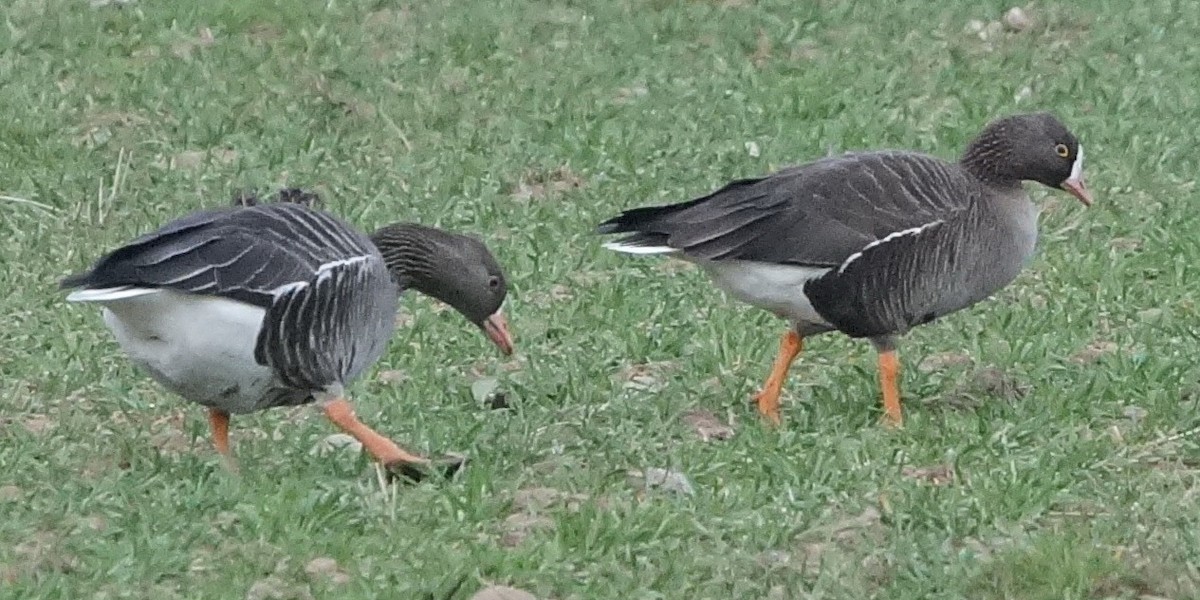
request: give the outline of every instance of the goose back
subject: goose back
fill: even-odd
[[[293,203],[275,203],[244,208],[199,212],[177,220],[114,251],[99,260],[90,271],[64,279],[63,286],[84,288],[67,299],[86,301],[93,300],[110,305],[117,317],[126,312],[131,320],[137,311],[123,311],[117,303],[127,303],[129,295],[161,292],[218,298],[257,307],[264,313],[259,329],[245,334],[254,338],[253,356],[232,357],[268,367],[276,379],[275,387],[296,392],[305,398],[314,391],[340,393],[342,387],[383,354],[393,326],[398,293],[379,253],[368,237],[329,214]],[[264,404],[294,403],[297,395],[275,391],[260,399]],[[212,373],[176,372],[178,377],[204,377]]]
[[[836,267],[869,244],[894,233],[926,225],[966,209],[980,194],[979,184],[956,166],[932,156],[914,153],[884,151],[847,154],[781,170],[766,177],[736,181],[707,196],[678,205],[632,209],[600,225],[599,233],[633,233],[609,246],[634,251],[638,248],[680,253],[695,260],[741,260],[815,267]]]
[[[323,265],[378,253],[367,237],[329,214],[292,203],[274,203],[245,208],[202,211],[180,218],[153,232],[143,235],[103,257],[89,271],[63,279],[62,287],[117,288],[124,286],[173,289],[177,291],[225,297],[265,307],[269,306],[277,289],[314,277]]]

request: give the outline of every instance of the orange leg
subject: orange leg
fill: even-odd
[[[430,463],[428,459],[407,452],[357,419],[350,403],[342,397],[324,404],[324,412],[327,418],[347,434],[358,440],[372,457],[386,468],[402,468],[407,465],[422,465]]]
[[[786,376],[791,364],[802,350],[803,340],[800,335],[793,330],[789,330],[782,337],[778,353],[769,376],[761,391],[754,397],[759,413],[773,425],[779,425],[781,421],[779,406],[779,401]]]
[[[232,453],[229,443],[229,430],[230,416],[228,412],[215,408],[209,408],[208,416],[215,449],[224,457],[231,457]]]
[[[215,408],[209,408],[208,415],[213,442],[214,447],[221,456],[227,467],[236,472],[237,468],[236,462],[233,456],[229,442],[229,433],[230,415],[228,412]]]
[[[888,350],[879,353],[880,382],[882,390],[884,413],[884,422],[886,426],[897,428],[903,426],[903,421],[900,401],[899,380],[899,359],[895,350]]]

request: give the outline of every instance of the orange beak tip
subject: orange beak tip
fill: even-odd
[[[481,326],[488,338],[500,349],[503,354],[507,356],[512,354],[514,350],[513,339],[509,330],[508,324],[506,319],[502,312],[498,311],[484,320]]]
[[[1094,201],[1083,179],[1069,179],[1064,182],[1061,187],[1081,202],[1086,207],[1091,207]]]

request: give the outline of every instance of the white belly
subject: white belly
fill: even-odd
[[[76,299],[102,303],[105,322],[122,348],[134,362],[147,370],[157,381],[188,400],[234,413],[251,412],[277,383],[271,370],[255,362],[254,347],[265,313],[262,308],[229,299],[184,294],[168,290],[154,290],[147,293],[107,299],[87,297]]]
[[[697,263],[708,272],[717,285],[741,301],[769,311],[794,323],[805,323],[815,325],[829,325],[815,310],[804,291],[804,286],[808,281],[821,277],[831,269],[822,268],[769,264],[738,260],[724,261],[702,261]]]

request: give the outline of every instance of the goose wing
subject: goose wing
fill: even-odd
[[[63,288],[83,288],[91,291],[165,288],[190,293],[225,297],[267,308],[281,290],[312,279],[324,265],[379,254],[368,238],[330,215],[295,204],[279,203],[236,209],[197,212],[176,220],[105,255],[88,271],[65,278],[62,283]]]
[[[599,225],[598,233],[632,233],[608,246],[633,253],[680,252],[690,258],[709,261],[738,260],[801,266],[835,268],[873,243],[946,220],[967,207],[978,196],[977,185],[960,167],[930,156],[904,152],[869,152],[833,157],[782,170],[765,177],[735,181],[705,197],[675,205],[633,209]]]

